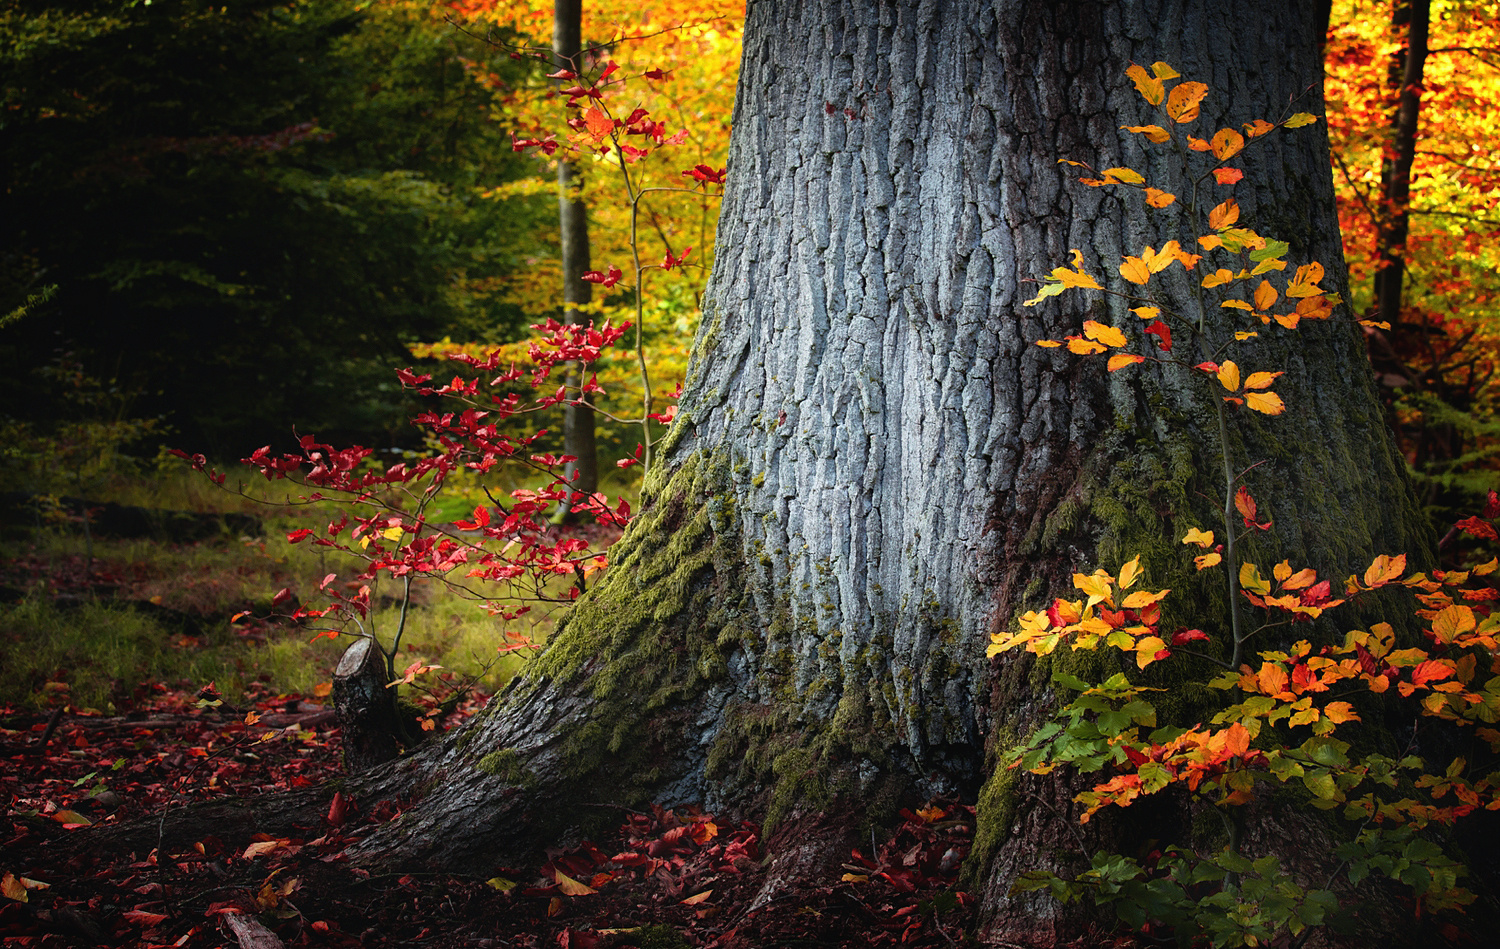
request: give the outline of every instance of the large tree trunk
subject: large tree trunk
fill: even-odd
[[[1149,167],[1117,127],[1146,120],[1125,68],[1162,59],[1211,87],[1206,128],[1320,108],[1317,12],[1300,3],[841,3],[836,0],[765,0],[751,5],[715,270],[679,419],[605,579],[578,603],[527,675],[455,738],[362,782],[357,794],[425,793],[423,805],[360,844],[362,860],[503,861],[614,812],[593,806],[683,800],[760,815],[787,828],[825,807],[857,808],[875,817],[902,793],[979,795],[981,830],[969,877],[986,902],[987,940],[1043,945],[1085,924],[1008,893],[1019,868],[1070,865],[1060,848],[1073,807],[1062,784],[989,777],[995,752],[1034,724],[1051,697],[1026,658],[985,661],[988,633],[1065,586],[1073,572],[1143,554],[1154,579],[1171,577],[1187,526],[1212,526],[1213,470],[1194,419],[1209,417],[1193,383],[1172,371],[1116,372],[1031,343],[1077,330],[1084,315],[1124,325],[1123,305],[1069,301],[1022,309],[1038,279],[1079,247],[1095,273],[1113,275],[1121,254],[1199,233],[1170,210],[1146,217],[1133,199],[1077,185],[1058,158]],[[1281,556],[1339,575],[1376,552],[1412,549],[1423,542],[1355,333],[1346,323],[1260,337],[1243,359],[1287,372],[1278,385],[1292,411],[1249,427],[1238,450],[1261,465],[1249,481],[1276,523]],[[1333,286],[1343,278],[1325,138],[1320,126],[1278,136],[1251,152],[1237,195],[1253,227],[1292,242],[1292,262],[1327,261]],[[774,855],[786,873],[807,872],[848,852],[839,840],[804,839]],[[1197,607],[1193,625],[1211,625],[1224,595],[1175,576]]]

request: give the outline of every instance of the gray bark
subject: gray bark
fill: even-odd
[[[1029,682],[1027,660],[985,661],[988,632],[1066,587],[1072,571],[1120,563],[1146,544],[1151,569],[1169,570],[1187,526],[1210,526],[1216,473],[1193,421],[1210,413],[1196,380],[1174,371],[1117,372],[1032,343],[1076,332],[1085,316],[1128,326],[1124,306],[1071,296],[1023,309],[1038,280],[1076,249],[1112,287],[1121,255],[1205,232],[1170,210],[1147,215],[1133,197],[1081,186],[1059,158],[1153,170],[1152,161],[1117,128],[1147,120],[1125,68],[1162,59],[1213,88],[1199,130],[1320,108],[1317,10],[1299,3],[856,3],[761,0],[750,7],[716,262],[678,423],[608,576],[580,602],[532,673],[463,734],[366,786],[386,794],[425,781],[434,791],[409,822],[364,841],[363,855],[451,861],[524,848],[583,819],[555,801],[694,800],[791,821],[836,799],[859,806],[893,792],[973,794],[987,776],[986,744],[1025,733],[1051,698]],[[1346,323],[1264,335],[1237,354],[1243,366],[1287,370],[1278,387],[1294,411],[1247,426],[1239,451],[1260,465],[1250,484],[1277,525],[1281,555],[1339,575],[1375,552],[1411,549],[1423,542],[1355,334]],[[1323,260],[1335,287],[1344,279],[1322,126],[1275,136],[1243,161],[1247,179],[1234,193],[1253,227],[1292,243],[1291,264]],[[1056,785],[988,806],[991,837],[973,877],[984,891],[992,943],[1047,943],[1081,924],[1007,895],[1016,870],[1050,864],[1071,804]]]

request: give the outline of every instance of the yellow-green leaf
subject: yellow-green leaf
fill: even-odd
[[[1285,124],[1285,128],[1293,129],[1302,127],[1313,124],[1318,120],[1318,116],[1308,113],[1295,113]]]

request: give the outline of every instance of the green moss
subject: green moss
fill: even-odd
[[[629,943],[641,949],[691,949],[691,944],[672,926],[661,924],[650,924],[622,934]]]
[[[961,885],[968,889],[979,889],[992,859],[1004,841],[1010,837],[1017,810],[1016,788],[1019,777],[1016,770],[1003,767],[994,767],[980,791],[976,804],[976,826],[971,850],[963,865]],[[1015,743],[1013,737],[996,744],[1010,746]]]
[[[524,757],[513,748],[502,748],[488,754],[475,763],[476,768],[485,773],[496,777],[513,786],[530,788],[536,785],[536,775],[526,766]]]

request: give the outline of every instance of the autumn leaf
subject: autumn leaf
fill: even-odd
[[[1145,321],[1158,319],[1160,314],[1160,308],[1152,306],[1143,306],[1132,308],[1130,312],[1134,313],[1141,319]]]
[[[1067,338],[1067,347],[1070,352],[1079,355],[1091,355],[1106,351],[1106,347],[1100,343],[1084,339],[1080,337],[1072,336]]]
[[[1145,179],[1138,171],[1125,167],[1113,167],[1104,170],[1102,173],[1108,183],[1143,184]]]
[[[1153,662],[1165,657],[1164,653],[1169,654],[1166,644],[1160,637],[1152,635],[1140,638],[1135,645],[1136,661],[1139,669],[1143,669]]]
[[[1167,115],[1180,124],[1189,123],[1198,117],[1202,99],[1206,96],[1209,90],[1207,85],[1200,82],[1188,81],[1179,84],[1173,88],[1167,99],[1166,108]]]
[[[1166,96],[1162,80],[1152,76],[1140,65],[1132,63],[1126,73],[1144,99],[1152,106],[1157,106],[1161,104]]]
[[[1458,604],[1445,607],[1432,617],[1432,633],[1439,644],[1450,644],[1460,635],[1473,631],[1477,624],[1475,613],[1470,607]]]
[[[1406,554],[1392,555],[1378,555],[1366,571],[1364,577],[1364,585],[1368,588],[1376,588],[1396,580],[1406,570]]]
[[[1279,371],[1272,372],[1266,371],[1258,371],[1250,374],[1244,383],[1244,389],[1251,390],[1266,389],[1283,373]]]
[[[1172,336],[1170,328],[1165,323],[1158,319],[1145,329],[1146,334],[1158,336],[1157,346],[1161,352],[1170,352],[1172,348]]]
[[[1230,392],[1237,392],[1240,387],[1240,375],[1238,367],[1233,361],[1226,361],[1217,369],[1217,377],[1223,387]]]
[[[1121,567],[1117,581],[1119,589],[1124,590],[1129,589],[1142,576],[1143,571],[1140,565],[1140,557],[1136,556]]]
[[[1323,265],[1317,262],[1313,262],[1305,265],[1299,266],[1287,289],[1287,296],[1293,298],[1304,298],[1318,295],[1325,292],[1316,285],[1323,278],[1325,271]]]
[[[605,112],[596,105],[592,105],[583,113],[584,132],[589,143],[596,146],[602,144],[614,130],[614,122]]]
[[[1132,256],[1126,256],[1119,269],[1120,274],[1129,282],[1139,285],[1145,285],[1151,276],[1151,272],[1145,260],[1140,257]]]
[[[1271,584],[1260,575],[1257,565],[1247,562],[1241,565],[1238,576],[1240,588],[1265,596],[1271,592]]]
[[[1313,124],[1318,120],[1318,116],[1306,112],[1293,114],[1286,122],[1285,127],[1289,129],[1294,129]]]
[[[572,897],[589,895],[597,893],[597,890],[571,877],[559,870],[553,869],[554,879],[560,890],[564,895]]]
[[[1211,531],[1204,531],[1192,527],[1182,539],[1182,544],[1195,544],[1205,549],[1214,543],[1214,533]]]
[[[1147,359],[1143,356],[1130,354],[1115,354],[1109,358],[1106,365],[1107,371],[1113,372],[1127,367],[1131,365],[1142,363]]]
[[[1116,328],[1091,320],[1085,320],[1083,324],[1084,336],[1110,347],[1122,347],[1126,344],[1127,340],[1122,331]]]
[[[1244,137],[1234,130],[1226,128],[1216,132],[1211,141],[1212,151],[1215,157],[1221,160],[1225,160],[1232,157],[1243,149],[1245,142]]]
[[[1273,392],[1260,392],[1246,391],[1243,396],[1246,407],[1260,413],[1270,415],[1279,415],[1285,411],[1285,405],[1279,396]]]
[[[1234,275],[1227,269],[1220,268],[1213,273],[1205,276],[1202,281],[1203,288],[1211,288],[1226,284],[1230,282],[1234,279]]]
[[[1222,231],[1232,226],[1238,221],[1240,209],[1236,200],[1232,198],[1223,202],[1211,210],[1209,216],[1209,223],[1211,228],[1216,231]]]
[[[1263,119],[1258,119],[1252,122],[1241,125],[1245,129],[1247,137],[1254,139],[1273,130],[1276,127],[1271,123]]]
[[[1257,522],[1258,505],[1246,486],[1242,485],[1237,488],[1234,498],[1235,507],[1242,517],[1246,528],[1255,528],[1261,530],[1269,530],[1272,525],[1271,521],[1261,523]]]
[[[1159,208],[1164,208],[1174,203],[1176,199],[1176,195],[1148,186],[1145,190],[1146,202],[1150,207]]]
[[[1170,140],[1170,133],[1159,125],[1148,125],[1146,126],[1120,126],[1121,129],[1134,133],[1145,135],[1148,140],[1154,143],[1164,143]]]
[[[1262,280],[1253,295],[1253,301],[1257,310],[1266,311],[1274,304],[1279,297],[1278,291],[1266,280]]]
[[[26,886],[15,876],[7,870],[0,879],[0,894],[13,901],[24,903],[28,902],[29,898]]]
[[[1212,173],[1216,181],[1219,185],[1232,185],[1243,179],[1244,173],[1241,169],[1229,167],[1215,168]]]

